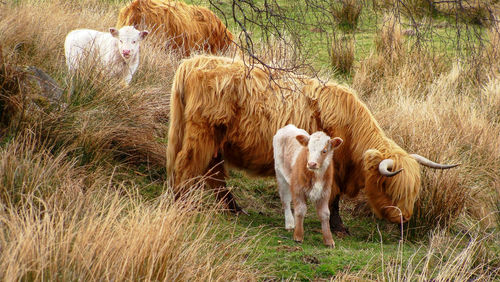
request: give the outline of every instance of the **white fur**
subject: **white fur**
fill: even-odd
[[[71,31],[66,37],[64,46],[65,50],[66,61],[69,72],[73,72],[77,70],[84,59],[89,59],[89,57],[95,57],[93,63],[98,62],[102,64],[106,69],[110,76],[115,76],[123,79],[128,86],[139,64],[139,42],[149,33],[146,31],[139,31],[131,26],[126,26],[118,30],[110,28],[110,32],[101,32],[94,30],[86,29],[82,29]]]
[[[315,202],[322,198],[323,194],[324,181],[315,181],[312,188],[309,192],[307,196],[311,201]]]

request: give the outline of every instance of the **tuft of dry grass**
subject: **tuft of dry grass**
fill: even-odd
[[[363,96],[370,96],[379,91],[379,93],[401,89],[414,93],[425,93],[424,88],[447,69],[446,63],[448,61],[443,54],[436,53],[421,46],[408,47],[403,39],[400,24],[393,15],[386,15],[384,18],[384,23],[379,31],[375,41],[376,50],[369,55],[366,59],[362,60],[353,76],[353,87]]]
[[[204,210],[198,208],[202,197],[194,196],[182,202],[174,202],[169,194],[152,203],[146,203],[135,193],[122,193],[131,190],[118,184],[112,189],[105,183],[96,183],[91,191],[75,190],[71,183],[57,187],[59,191],[42,200],[31,194],[26,194],[24,202],[16,207],[1,209],[0,214],[3,230],[0,239],[1,256],[0,261],[0,276],[7,280],[106,280],[122,281],[126,280],[221,281],[233,280],[238,281],[255,281],[259,275],[255,270],[250,270],[249,256],[257,239],[240,233],[237,237],[231,226],[222,226],[213,221],[217,209]]]
[[[500,68],[499,64],[492,64],[489,62],[496,62],[500,61],[500,22],[497,21],[496,23],[490,25],[487,31],[488,42],[486,48],[482,49],[482,53],[479,55],[477,72],[482,76],[487,76],[492,74],[500,77]]]
[[[500,272],[498,257],[488,248],[499,238],[493,233],[483,233],[478,231],[472,226],[464,234],[452,235],[443,230],[436,230],[431,233],[428,241],[421,245],[420,250],[412,255],[407,259],[403,256],[404,245],[402,244],[403,238],[398,246],[398,257],[386,259],[383,246],[381,250],[381,273],[375,273],[365,268],[357,272],[347,271],[338,274],[329,281],[472,281],[491,281],[497,279]]]
[[[67,152],[62,151],[55,155],[51,154],[49,149],[39,145],[33,134],[25,134],[27,135],[17,137],[10,141],[0,149],[0,198],[2,205],[11,205],[15,206],[24,200],[25,195],[32,195],[42,199],[46,198],[55,193],[58,187],[74,185],[75,187],[81,187],[80,183],[73,181],[78,171],[73,160],[66,160]]]
[[[384,267],[383,276],[382,280],[393,281],[426,281],[432,279],[439,281],[467,281],[471,280],[480,281],[490,281],[496,278],[500,271],[494,264],[497,263],[495,256],[491,253],[487,249],[493,238],[492,234],[485,234],[471,230],[465,234],[452,236],[441,230],[437,230],[430,235],[428,244],[425,255],[421,259],[414,256],[405,264],[389,263]]]
[[[363,7],[362,1],[352,0],[341,0],[337,1],[332,1],[331,8],[331,12],[334,18],[337,22],[339,26],[349,29],[356,29]]]
[[[349,38],[344,36],[338,40],[332,40],[331,54],[330,56],[331,60],[331,64],[334,68],[334,69],[339,71],[343,73],[350,73],[353,67],[354,61],[354,53],[355,49],[354,38]]]
[[[498,250],[497,245],[500,238],[495,230],[483,231],[479,226],[481,221],[475,221],[464,228],[462,232],[453,234],[444,229],[435,229],[428,233],[425,240],[416,243],[417,249],[408,255],[403,232],[397,246],[396,255],[388,255],[382,233],[378,230],[380,238],[380,251],[374,264],[382,271],[374,271],[373,265],[369,264],[356,272],[349,269],[339,273],[329,281],[435,281],[492,281],[497,280],[500,273],[500,261],[497,254]]]

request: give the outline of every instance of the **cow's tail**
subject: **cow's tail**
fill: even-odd
[[[168,137],[167,156],[167,173],[169,178],[173,180],[174,174],[174,167],[176,158],[178,153],[181,149],[184,136],[185,127],[184,116],[185,107],[184,100],[185,81],[188,71],[185,64],[181,64],[177,70],[173,81],[170,99],[170,116]]]

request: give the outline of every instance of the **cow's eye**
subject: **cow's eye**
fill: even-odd
[[[327,153],[327,150],[325,149],[323,149],[322,153],[325,154]]]
[[[132,44],[135,44],[136,42],[137,41],[132,41]]]

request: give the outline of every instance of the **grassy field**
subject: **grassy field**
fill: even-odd
[[[297,43],[311,68],[302,69],[309,75],[320,73],[330,79],[346,81],[366,103],[386,133],[405,149],[444,163],[463,163],[458,169],[438,171],[422,168],[422,192],[411,221],[402,228],[374,217],[363,199],[342,199],[341,214],[351,233],[347,238],[334,237],[336,249],[323,247],[319,221],[310,205],[305,223],[305,241],[301,244],[295,243],[286,229],[274,178],[249,178],[242,171],[232,170],[228,184],[249,214],[236,216],[221,211],[208,193],[194,193],[185,203],[174,202],[165,173],[170,88],[173,74],[181,59],[176,53],[155,48],[150,39],[144,42],[141,51],[141,64],[130,86],[123,89],[118,81],[107,78],[92,64],[72,77],[66,70],[63,48],[64,38],[70,30],[83,27],[104,30],[115,25],[121,1],[45,1],[19,0],[0,4],[0,241],[0,278],[7,281],[18,280],[245,280],[388,280],[488,281],[500,279],[500,68],[500,37],[497,26],[479,24],[460,30],[466,25],[441,12],[419,19],[422,39],[404,32],[411,27],[412,19],[403,13],[396,13],[388,1],[366,1],[355,29],[349,29],[334,20],[318,16],[319,12],[300,1],[277,1],[283,8],[292,10],[287,17],[302,19],[290,25],[291,38],[301,36]],[[269,48],[284,48],[277,38],[266,42],[263,26],[253,25],[251,29],[257,55],[269,59]],[[60,99],[37,82],[33,71],[25,66],[36,66],[51,76],[60,87]],[[347,49],[331,52],[331,43],[343,35],[355,37],[353,54]],[[232,19],[230,1],[214,1],[225,15],[230,29],[237,35],[240,30]],[[331,63],[336,55],[347,60],[352,55],[352,66],[344,72],[333,73]],[[401,16],[399,22],[391,20],[390,14]],[[208,1],[191,1],[208,7]],[[462,42],[463,50],[457,50],[456,42]],[[315,29],[327,22],[323,31]],[[423,48],[414,47],[420,39]],[[264,1],[255,1],[262,9]]]

